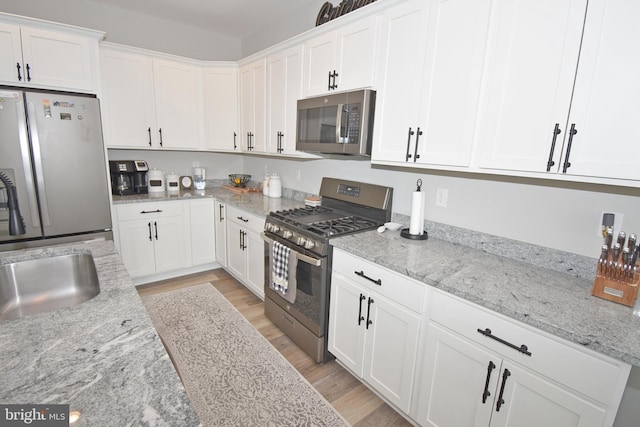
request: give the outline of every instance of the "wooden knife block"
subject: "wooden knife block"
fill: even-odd
[[[608,300],[629,306],[633,306],[637,297],[640,278],[640,272],[636,277],[634,283],[625,283],[597,274],[592,289],[592,295]]]

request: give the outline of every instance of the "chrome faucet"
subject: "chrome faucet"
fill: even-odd
[[[0,203],[0,208],[9,208],[9,234],[13,236],[26,234],[25,225],[19,209],[17,193],[16,188],[8,177],[2,172],[0,172],[0,181],[4,184],[7,194],[7,202]]]

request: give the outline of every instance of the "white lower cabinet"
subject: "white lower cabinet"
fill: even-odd
[[[188,244],[189,225],[187,221],[188,216],[185,212],[189,205],[177,201],[173,202],[143,203],[122,205],[116,207],[120,252],[124,263],[131,277],[135,278],[184,268],[189,265],[191,250]]]
[[[606,357],[589,353],[520,325],[453,297],[436,292],[434,296],[418,397],[417,422],[423,426],[454,427],[460,426],[563,427],[583,427],[612,426],[630,369],[628,365]]]
[[[264,300],[264,243],[260,235],[264,227],[265,219],[232,206],[226,206],[227,220],[227,236],[226,240],[227,248],[227,270],[250,290]]]
[[[215,243],[215,252],[216,260],[222,267],[226,268],[227,266],[226,231],[226,213],[225,204],[217,200],[216,199],[214,207],[215,227],[215,234],[216,238]]]
[[[368,262],[335,249],[334,255],[330,303],[329,338],[328,348],[338,361],[403,412],[409,413],[414,383],[420,328],[425,286],[411,280],[392,273]]]
[[[189,201],[190,224],[191,234],[191,265],[194,266],[216,262],[216,245],[214,203],[214,199],[206,198],[208,199],[194,200]]]

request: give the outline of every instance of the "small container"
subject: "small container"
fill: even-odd
[[[270,176],[267,174],[264,179],[263,182],[263,194],[264,196],[268,196],[269,194],[269,184]]]
[[[179,192],[180,188],[180,176],[172,172],[172,173],[166,175],[166,187],[167,191],[171,193],[175,193]]]
[[[282,194],[282,187],[281,180],[279,176],[275,174],[274,174],[269,177],[268,191],[268,196],[271,198],[280,198]]]
[[[165,192],[165,180],[164,171],[153,168],[147,172],[148,187],[148,193],[156,193]]]
[[[194,186],[196,190],[204,190],[206,186],[206,177],[205,168],[197,167],[196,167],[192,170],[194,170]]]

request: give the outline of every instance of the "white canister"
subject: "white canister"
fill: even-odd
[[[282,187],[281,180],[279,176],[275,174],[274,174],[269,177],[269,183],[268,188],[269,186],[268,196],[271,198],[280,198],[282,194]]]
[[[270,176],[267,174],[264,179],[263,182],[263,194],[264,196],[268,196],[269,194],[269,182]]]
[[[151,193],[157,193],[165,191],[165,181],[164,172],[160,170],[153,168],[147,172],[147,176],[148,192]]]
[[[180,179],[179,175],[173,173],[173,172],[171,173],[166,175],[166,188],[168,192],[175,193],[179,192],[180,188],[179,177]]]

